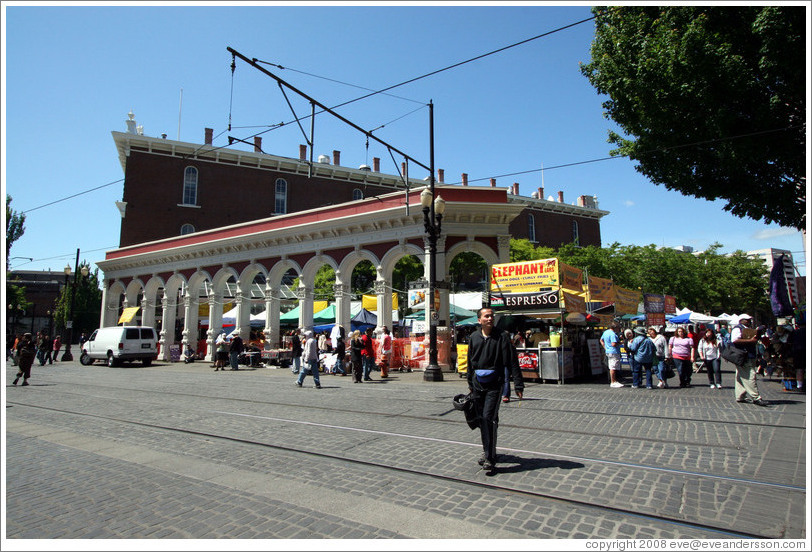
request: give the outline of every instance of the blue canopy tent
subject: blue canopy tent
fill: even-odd
[[[691,322],[690,318],[691,312],[687,312],[673,317],[668,321],[672,324],[687,324]]]

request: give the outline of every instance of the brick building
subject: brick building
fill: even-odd
[[[122,247],[200,231],[372,197],[404,189],[404,177],[380,172],[380,159],[374,158],[372,168],[364,165],[356,169],[341,165],[340,151],[333,151],[332,159],[321,155],[317,163],[309,164],[306,146],[300,145],[297,158],[267,154],[262,151],[260,136],[255,138],[253,152],[212,146],[212,129],[205,129],[203,144],[196,144],[143,135],[130,112],[127,132],[112,132],[125,177],[123,199],[118,204],[122,217],[120,243]],[[572,242],[582,245],[601,245],[600,219],[609,213],[598,209],[596,197],[580,195],[575,204],[564,203],[563,191],[545,199],[542,187],[528,197],[518,195],[518,183],[508,186],[508,202],[524,204],[526,208],[510,224],[511,237],[526,238],[537,245],[555,247]],[[425,181],[409,177],[409,186],[413,189],[425,186]],[[439,185],[444,183],[444,171],[440,169],[437,176]],[[468,174],[462,174],[461,186],[468,186]],[[496,187],[496,180],[491,178],[490,187]]]

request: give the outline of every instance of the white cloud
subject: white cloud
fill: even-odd
[[[624,205],[628,207],[634,206],[635,204],[634,202],[630,200],[626,200],[625,202],[624,200]]]
[[[798,230],[790,228],[776,228],[772,229],[766,229],[758,231],[751,236],[751,239],[760,240],[771,240],[779,237],[796,235],[801,233]]]

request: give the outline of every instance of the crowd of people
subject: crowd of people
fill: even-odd
[[[621,348],[626,350],[632,378],[631,388],[669,388],[668,379],[677,376],[680,388],[693,387],[692,377],[702,371],[706,372],[709,389],[723,389],[721,365],[726,349],[742,351],[735,361],[734,391],[736,402],[751,402],[759,406],[767,405],[758,392],[757,375],[772,378],[773,374],[780,375],[785,391],[805,392],[805,327],[780,326],[773,328],[763,326],[753,327],[753,318],[745,314],[732,318],[727,326],[721,325],[716,329],[702,324],[677,327],[672,335],[666,336],[660,327],[639,327],[622,331],[617,321],[601,335],[600,343],[605,353],[610,377],[610,388],[626,387],[621,380]],[[655,386],[654,377],[658,380]]]
[[[316,390],[321,388],[319,372],[343,376],[351,375],[354,383],[374,381],[371,374],[374,370],[379,370],[381,379],[388,379],[392,361],[394,340],[389,329],[385,326],[380,329],[377,339],[373,336],[375,331],[371,326],[363,332],[355,330],[347,337],[345,328],[339,326],[331,332],[325,331],[317,333],[301,328],[291,331],[287,338],[292,354],[291,372],[299,376],[294,383],[301,388],[307,374],[313,375]]]

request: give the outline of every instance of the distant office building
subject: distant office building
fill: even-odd
[[[755,255],[762,258],[769,272],[773,269],[774,264],[784,255],[784,274],[787,284],[790,300],[795,307],[801,302],[801,294],[799,290],[798,274],[795,268],[794,260],[791,252],[787,250],[771,248],[747,251],[748,255]]]

